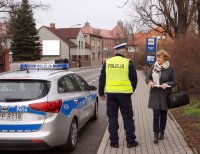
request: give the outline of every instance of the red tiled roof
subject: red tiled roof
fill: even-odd
[[[91,24],[87,23],[82,27],[83,34],[84,33],[89,34],[93,34],[93,27],[89,25]]]
[[[93,29],[92,35],[99,36],[97,37],[102,37],[101,34],[101,29],[95,28],[93,28]]]
[[[108,30],[96,28],[94,28],[87,22],[82,28],[83,33],[86,34],[94,35],[99,36],[106,38],[122,38],[124,37],[123,28],[123,24],[117,24],[112,30]]]
[[[146,43],[146,38],[148,37],[148,33],[143,33],[139,32],[141,33],[135,33],[134,36],[134,45],[145,45]]]
[[[149,32],[145,33],[140,33],[142,32],[136,33],[134,35],[134,45],[142,46],[143,44],[143,46],[146,45],[146,38],[150,37],[154,37],[158,36],[165,35],[165,39],[157,39],[157,43],[160,44],[164,45],[173,43],[173,41],[169,36],[169,35],[163,32],[164,30],[160,27],[156,28],[160,31],[158,32],[155,30],[150,30]]]
[[[89,23],[86,23],[82,28],[82,32],[85,34],[96,35],[94,36],[102,37],[101,34],[101,30],[100,29],[91,27]]]
[[[112,31],[114,38],[124,38],[124,29],[123,25],[117,24],[112,30]]]
[[[85,48],[91,49],[91,46],[87,43],[85,43]]]
[[[150,30],[149,33],[156,33],[154,32],[159,33],[163,33],[164,31],[165,30],[161,27],[157,27],[157,28]]]
[[[107,30],[101,29],[101,36],[105,38],[114,38],[113,33],[111,30]]]
[[[55,30],[59,31],[58,32],[62,34],[65,38],[70,39],[76,39],[81,29],[82,28],[60,28]]]
[[[46,26],[42,26],[46,28],[58,37],[70,46],[73,47],[77,47],[77,45],[64,36],[64,35],[55,28],[48,27]]]

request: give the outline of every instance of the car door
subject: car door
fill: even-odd
[[[64,106],[68,104],[69,105],[70,103],[72,107],[73,105],[73,109],[70,109],[70,112],[73,112],[75,108],[77,111],[77,115],[79,120],[79,124],[80,128],[85,122],[86,116],[87,113],[85,113],[84,104],[85,103],[83,98],[80,92],[80,89],[77,84],[74,78],[70,75],[67,75],[59,79],[58,84],[58,91],[63,91],[64,95],[64,97],[66,97],[64,102]],[[70,115],[71,115],[71,113],[67,113]]]
[[[79,97],[83,104],[85,120],[83,121],[86,122],[89,120],[93,113],[93,110],[90,93],[89,86],[85,80],[78,75],[77,74],[73,74],[73,76],[76,82],[79,87],[79,91],[80,89],[79,94],[80,94]]]

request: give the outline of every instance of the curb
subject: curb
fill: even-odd
[[[109,136],[108,129],[108,125],[107,128],[106,127],[105,133],[102,140],[97,152],[97,154],[104,154],[108,141]]]
[[[170,111],[168,113],[170,118],[173,120],[178,129],[186,140],[190,147],[193,152],[195,152],[195,154],[198,154],[197,150],[195,148],[192,143],[189,142],[189,140],[185,134],[181,127],[176,120]]]
[[[70,71],[76,70],[79,70],[87,68],[97,68],[102,66],[100,65],[95,65],[97,66],[93,66],[79,67],[75,67],[67,69]]]

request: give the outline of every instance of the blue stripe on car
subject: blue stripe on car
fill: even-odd
[[[0,129],[1,133],[3,131],[24,131],[22,132],[29,131],[34,131],[38,130],[41,126],[43,124],[32,124],[28,125],[22,124],[24,125],[0,125]]]
[[[27,106],[8,106],[7,105],[8,109],[9,110],[5,111],[0,110],[0,112],[13,113],[31,113],[35,114],[44,115],[45,117],[46,113],[46,112],[39,111],[35,110],[33,110]],[[1,109],[3,107],[1,106],[0,106]]]
[[[0,140],[0,143],[27,143],[28,141],[28,143],[33,141],[31,140]]]
[[[77,99],[78,101],[77,105],[74,101],[74,99],[72,100],[64,100],[63,103],[61,110],[61,112],[65,114],[66,116],[70,116],[71,113],[73,109],[77,108],[79,110],[85,106],[89,103],[88,100],[87,100],[83,97],[81,97]],[[95,104],[96,94],[91,94],[93,95],[88,96],[88,98],[93,100],[94,101],[89,100],[92,102],[94,102]]]
[[[63,106],[62,104],[61,112],[62,112],[67,116],[68,116],[72,113],[70,112],[77,107],[77,106],[76,102],[75,104],[73,100],[66,100],[64,101],[63,102]]]

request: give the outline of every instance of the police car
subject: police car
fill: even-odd
[[[98,115],[98,98],[95,86],[89,86],[87,82],[80,76],[66,69],[68,68],[68,64],[22,64],[19,71],[1,73],[0,76],[0,149],[5,150],[18,149],[22,150],[31,149],[46,149],[54,147],[60,147],[65,150],[71,151],[76,148],[77,138],[77,134],[81,127],[90,119],[96,120]]]

